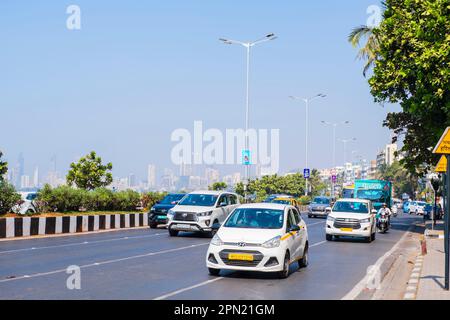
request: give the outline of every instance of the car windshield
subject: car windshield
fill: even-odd
[[[26,200],[34,200],[37,196],[37,194],[35,193],[31,193],[26,196]]]
[[[284,211],[282,210],[263,209],[249,208],[243,208],[239,209],[236,209],[229,217],[224,225],[225,227],[234,228],[266,229],[280,229],[283,227],[284,217]]]
[[[192,206],[214,206],[218,197],[217,195],[203,194],[189,194],[179,202],[179,205]]]
[[[371,201],[385,202],[385,198],[384,193],[382,190],[359,190],[357,193],[357,198],[364,199],[373,200]]]
[[[273,203],[283,204],[288,205],[292,203],[288,200],[282,199],[277,199],[270,201]]]
[[[330,204],[330,200],[326,198],[321,198],[317,197],[316,199],[315,197],[312,203],[315,204]]]
[[[160,204],[174,204],[178,201],[184,197],[184,194],[169,194],[160,201]]]
[[[369,213],[368,207],[367,203],[359,202],[343,201],[340,201],[336,202],[333,208],[333,212],[340,212],[359,213],[365,214]]]

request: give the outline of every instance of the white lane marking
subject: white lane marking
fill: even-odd
[[[353,300],[365,289],[367,285],[370,281],[373,276],[368,272],[356,285],[354,288],[343,297],[342,296],[341,300]],[[386,259],[396,251],[400,244],[406,237],[412,229],[414,225],[410,225],[409,229],[408,229],[392,248],[376,261],[375,265],[373,265],[374,270],[379,270],[379,269]]]
[[[121,258],[103,261],[79,266],[81,268],[86,268],[115,263],[129,260],[152,256],[175,252],[187,249],[194,248],[206,245],[209,245],[209,242],[205,243],[202,243],[194,245],[187,246],[176,248],[142,254],[138,255]],[[32,278],[66,272],[66,269],[59,269],[52,271],[27,275],[4,279],[0,279],[0,283],[12,281],[19,280],[26,278]]]
[[[322,241],[311,245],[310,247],[313,247],[318,246],[322,244],[327,243],[327,241]]]
[[[107,239],[100,240],[88,241],[72,243],[58,245],[50,246],[36,247],[17,249],[4,251],[0,251],[0,254],[19,252],[34,250],[39,250],[65,247],[82,245],[89,244],[101,243],[115,241],[123,240],[136,239],[146,238],[163,235],[167,233],[157,233],[155,234],[138,236],[130,237],[123,237]]]
[[[214,282],[225,279],[225,278],[222,277],[214,279],[205,281],[195,285],[178,290],[161,296],[155,298],[152,300],[163,300],[175,295],[177,295],[186,291],[188,291]]]
[[[152,300],[163,300],[187,291],[209,284],[227,278],[221,277],[214,279],[205,281],[191,286],[174,291],[158,297],[157,297]],[[320,241],[322,242],[316,243],[311,245],[310,248],[313,247],[318,246],[327,242],[328,241]]]

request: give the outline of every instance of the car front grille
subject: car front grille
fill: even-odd
[[[176,212],[174,216],[174,220],[179,221],[198,221],[197,216],[196,214],[192,213],[180,212]]]
[[[312,208],[312,211],[315,212],[324,212],[325,210],[325,208],[319,207],[315,207],[317,208]]]
[[[257,251],[241,250],[232,250],[226,249],[228,250],[222,250],[219,254],[219,256],[223,262],[227,265],[232,266],[252,267],[256,267],[262,260],[264,256],[261,252]],[[229,260],[227,256],[231,253],[242,254],[252,254],[253,256],[253,261],[235,260]]]
[[[360,229],[361,227],[359,220],[355,219],[351,219],[337,218],[334,223],[334,227],[337,228],[345,228]]]

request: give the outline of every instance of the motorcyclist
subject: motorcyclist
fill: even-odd
[[[377,221],[377,223],[382,214],[383,214],[387,215],[388,219],[388,223],[390,226],[390,222],[392,213],[390,209],[388,208],[386,203],[383,203],[381,208],[379,210],[376,216]]]

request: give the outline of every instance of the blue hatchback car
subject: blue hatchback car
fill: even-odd
[[[151,209],[149,213],[148,220],[150,228],[156,228],[160,224],[167,224],[167,215],[168,211],[174,207],[186,194],[180,194],[170,193],[163,199],[155,204]]]
[[[404,213],[409,213],[409,209],[410,201],[407,201],[403,202],[403,208],[402,208]]]

